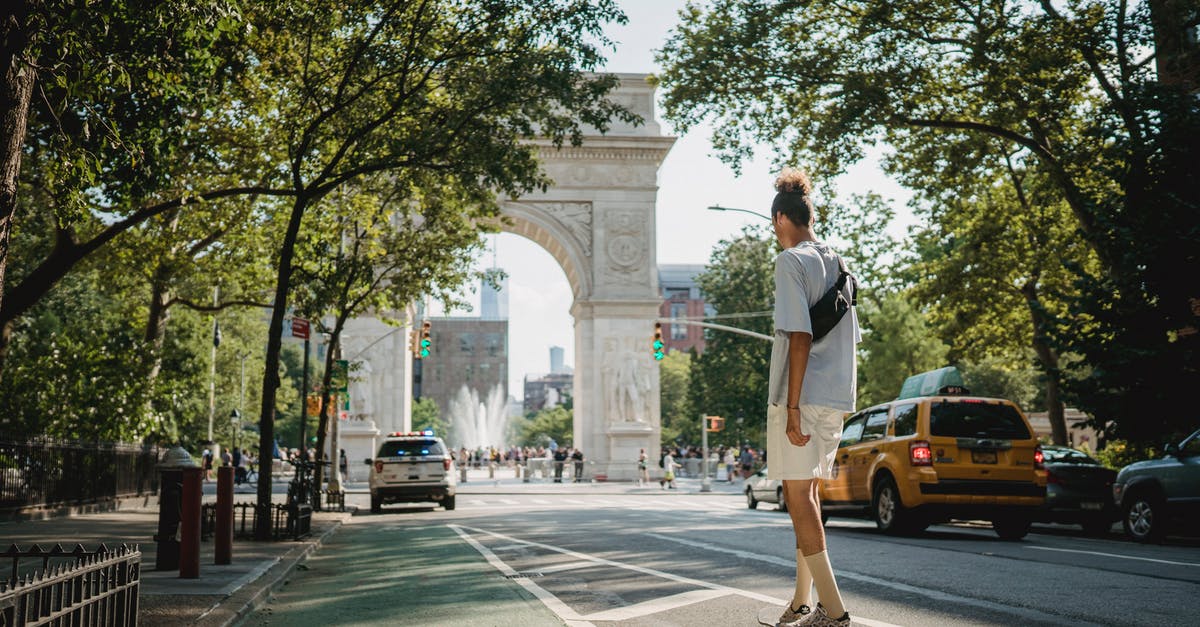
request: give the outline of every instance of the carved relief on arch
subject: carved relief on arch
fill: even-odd
[[[646,238],[647,231],[644,216],[636,212],[612,212],[607,216],[605,236],[605,251],[610,278],[622,283],[637,281],[636,274],[645,269],[647,261],[648,249]]]
[[[567,232],[587,258],[592,256],[592,218],[593,206],[591,202],[534,202],[524,201],[508,203],[508,206],[518,210],[518,213],[530,214],[534,216],[543,216],[556,224],[563,231]]]

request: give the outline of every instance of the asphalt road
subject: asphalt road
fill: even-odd
[[[489,625],[755,625],[760,609],[783,604],[792,594],[795,558],[787,514],[764,509],[748,511],[740,495],[654,492],[647,494],[548,494],[460,493],[456,512],[422,506],[394,506],[377,515],[356,515],[265,608],[245,621],[247,625],[456,624]],[[1087,538],[1068,528],[1041,527],[1021,542],[1001,542],[988,527],[936,526],[918,537],[893,538],[880,535],[869,522],[835,518],[826,526],[831,559],[856,625],[1194,625],[1200,613],[1200,541],[1174,540],[1165,545],[1142,546],[1111,537]],[[365,494],[351,494],[347,501],[365,506]]]

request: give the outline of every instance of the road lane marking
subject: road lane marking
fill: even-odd
[[[1165,564],[1196,567],[1200,567],[1200,563],[1181,562],[1168,560],[1124,555],[1095,551],[1059,548],[1030,546],[1024,548],[1038,550],[1076,553],[1115,558],[1144,561]]]
[[[574,562],[568,562],[554,566],[542,567],[537,568],[536,571],[544,574],[548,574],[593,567],[599,565],[594,562],[588,561],[578,561]]]
[[[1003,604],[910,585],[864,574],[837,569],[836,576],[874,585],[886,587],[903,592],[921,595],[934,600],[960,604],[1012,615],[1017,615],[1029,620],[1052,623],[1061,623],[1065,618],[1029,609]],[[651,537],[711,551],[734,555],[741,558],[760,561],[794,569],[796,565],[795,560],[760,554],[648,532]],[[885,624],[856,616],[853,617],[854,622],[877,627],[881,627]]]
[[[698,602],[719,596],[734,594],[781,607],[790,601],[763,594],[695,579],[649,568],[602,558],[538,542],[523,540],[502,534],[478,528],[449,524],[448,526],[465,538],[482,553],[486,548],[469,536],[463,529],[487,535],[512,543],[521,543],[570,556],[598,565],[604,565],[633,571],[707,589],[713,593],[720,593],[713,597],[698,598],[691,602]],[[663,611],[684,605],[677,604],[670,608],[656,606],[653,601],[599,613],[615,612],[632,608],[640,608],[646,614]],[[867,627],[900,627],[896,625],[855,616],[854,621]],[[499,569],[498,563],[506,568],[500,570],[506,574],[515,572],[489,551],[485,556],[491,555],[490,562]],[[537,588],[564,607],[567,607],[550,592]],[[595,614],[582,617],[583,620],[614,620],[594,618]],[[517,579],[517,582],[528,583],[528,579]],[[563,614],[559,614],[562,619],[572,625]],[[625,619],[637,618],[637,615],[629,615]],[[578,615],[567,608],[574,617]],[[538,569],[544,574],[547,569]],[[672,595],[669,599],[681,595]],[[534,583],[529,586],[537,587]]]
[[[499,499],[499,502],[505,505],[515,505],[519,504],[519,502],[515,500],[509,499]]]
[[[636,604],[589,614],[583,618],[591,621],[615,621],[628,620],[718,598],[728,596],[729,592],[719,590],[706,589],[702,590],[693,590]]]
[[[489,549],[473,538],[458,525],[451,524],[446,526],[454,531],[480,553],[495,568],[517,584],[523,587],[568,625],[572,627],[595,627],[592,623],[581,619],[577,613],[551,593],[524,577],[520,577],[518,572],[509,566]]]

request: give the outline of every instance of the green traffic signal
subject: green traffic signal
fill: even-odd
[[[420,352],[421,357],[424,358],[429,356],[430,352],[428,348],[422,348]]]
[[[663,341],[659,340],[653,341],[653,347],[656,352],[661,352],[665,345]]]
[[[664,354],[661,350],[655,352],[654,355],[655,360],[660,361],[665,358],[665,352]]]

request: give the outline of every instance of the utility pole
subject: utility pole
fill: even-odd
[[[208,420],[207,438],[209,442],[215,466],[220,456],[220,445],[215,442],[213,430],[215,414],[215,384],[217,349],[220,343],[219,324],[216,317],[216,312],[214,312],[213,335],[213,345],[211,353],[210,386],[210,408]],[[213,304],[215,308],[219,303],[219,286],[214,286],[213,295]]]
[[[700,417],[702,437],[702,462],[701,466],[702,474],[702,480],[700,492],[711,492],[711,483],[708,472],[709,466],[708,429],[707,416],[701,413]]]
[[[309,391],[309,369],[310,339],[311,333],[306,330],[304,340],[303,370],[302,381],[302,387],[300,407],[300,459],[307,459],[306,432],[307,418],[307,403]]]

